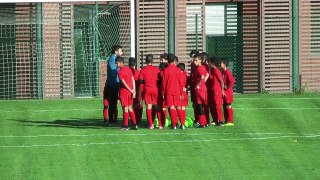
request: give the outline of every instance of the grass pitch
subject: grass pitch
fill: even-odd
[[[203,129],[191,128],[184,130],[179,129],[149,130],[141,127],[138,131],[119,131],[120,127],[104,127],[102,123],[102,99],[42,100],[28,100],[0,101],[0,179],[7,179],[170,179],[320,179],[320,94],[292,95],[294,94],[278,95],[260,94],[262,95],[236,95],[234,105],[235,127],[216,127],[212,126]],[[193,116],[191,105],[187,110],[188,116]],[[119,111],[120,120],[123,114]]]

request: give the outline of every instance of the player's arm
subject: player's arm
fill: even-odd
[[[205,79],[205,76],[203,75],[202,74],[196,85],[196,88],[199,89],[200,87],[201,81]]]
[[[204,80],[205,78],[205,83],[207,81],[209,77],[209,73],[206,73]]]
[[[126,83],[124,79],[121,79],[121,81],[126,89],[127,89],[133,94],[134,93],[134,89],[130,89],[130,88],[127,83]]]
[[[215,73],[216,78],[219,80],[221,87],[223,98],[225,95],[224,89],[225,89],[223,80],[222,75],[219,70],[218,72],[217,70],[217,73]]]

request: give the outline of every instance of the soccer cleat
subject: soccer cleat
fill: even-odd
[[[205,127],[209,127],[209,124],[206,124]]]
[[[213,125],[216,125],[216,122],[213,121],[209,124]]]
[[[153,124],[148,128],[152,130],[153,128],[154,130],[154,125]]]
[[[164,127],[163,126],[159,126],[159,129],[164,129]]]
[[[185,127],[184,124],[183,126],[182,124],[181,129],[183,129],[184,131]]]
[[[119,130],[129,130],[129,128],[128,127],[124,127]]]
[[[200,124],[201,123],[197,122],[194,124],[194,128],[195,126],[196,128],[200,126]]]
[[[195,128],[205,128],[205,126],[200,125]]]
[[[138,126],[136,124],[133,129],[134,130],[138,130]]]
[[[234,123],[226,123],[225,126],[234,126]]]
[[[223,122],[219,122],[214,125],[216,126],[224,126],[224,123]]]
[[[176,130],[178,128],[175,126],[173,126],[173,129]]]

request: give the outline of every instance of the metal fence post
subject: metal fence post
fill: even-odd
[[[36,21],[37,19],[36,28],[36,37],[37,45],[36,43],[37,53],[37,98],[42,98],[42,90],[43,92],[42,85],[42,5],[39,1],[37,4],[37,12]]]
[[[96,31],[94,31],[95,33],[95,60],[96,64],[95,68],[96,82],[95,96],[99,96],[99,60],[100,62],[99,53],[99,32],[99,5],[97,1],[95,3],[95,25]]]
[[[298,0],[292,0],[292,84],[293,92],[296,92],[298,89],[298,68],[299,56],[298,58],[299,52],[299,46],[298,48],[299,42],[299,35],[298,37],[299,31],[299,27],[298,22],[299,24],[298,5]]]
[[[196,37],[195,36],[196,40],[196,50],[198,50],[198,14],[196,14],[195,17],[195,35]]]
[[[169,42],[168,43],[169,45],[168,50],[169,48],[169,53],[173,53],[173,54],[175,53],[174,46],[174,0],[168,0],[168,32],[169,30],[168,35]]]

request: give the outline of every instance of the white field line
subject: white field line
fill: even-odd
[[[211,135],[289,135],[293,135],[297,133],[217,133],[219,132],[213,133],[162,133],[158,132],[160,133],[140,133],[120,134],[115,134],[117,133],[111,134],[73,134],[57,135],[51,134],[53,135],[47,134],[49,135],[27,135],[23,136],[15,135],[0,135],[0,138],[34,138],[53,137],[87,137],[106,136],[168,136],[175,135],[192,136]]]
[[[41,110],[0,110],[0,112],[6,112],[10,113],[13,112],[17,113],[32,112],[63,112],[74,111],[91,112],[101,111],[104,109],[100,108],[102,109],[59,109]],[[271,107],[273,108],[264,107],[258,108],[260,107],[254,108],[249,108],[233,107],[234,110],[319,110],[320,108],[320,107],[312,107],[308,108],[300,107]],[[188,107],[185,109],[194,109],[189,107]]]
[[[232,139],[228,138],[218,139],[212,139],[192,140],[183,140],[163,141],[148,141],[134,142],[130,141],[122,142],[111,142],[91,143],[87,143],[79,144],[81,143],[63,144],[45,144],[25,145],[6,145],[0,146],[0,148],[22,148],[43,147],[54,147],[69,146],[69,147],[73,146],[80,147],[98,145],[113,145],[134,144],[153,144],[158,143],[156,144],[163,143],[201,143],[205,142],[222,141],[236,141],[257,140],[269,140],[274,139],[295,138],[316,138],[320,137],[320,135],[305,135],[303,136],[286,136],[266,137],[262,137],[258,138],[254,137],[244,138],[236,138]]]

